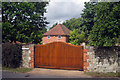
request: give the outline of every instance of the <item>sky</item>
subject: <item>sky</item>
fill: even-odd
[[[46,8],[47,13],[45,13],[45,15],[47,19],[48,23],[49,22],[51,23],[46,26],[48,26],[47,31],[51,26],[52,28],[52,25],[56,23],[56,22],[61,23],[65,21],[66,20],[68,20],[72,18],[76,18],[80,17],[80,13],[81,14],[84,7],[84,2],[88,2],[90,0],[50,0],[50,1]]]

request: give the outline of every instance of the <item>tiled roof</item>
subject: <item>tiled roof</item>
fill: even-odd
[[[57,25],[53,28],[47,32],[43,34],[46,35],[70,35],[70,30],[63,25],[61,24],[59,24]]]

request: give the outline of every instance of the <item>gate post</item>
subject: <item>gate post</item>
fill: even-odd
[[[24,44],[22,47],[22,63],[21,67],[28,68],[34,68],[34,44]]]
[[[30,57],[31,59],[29,63],[30,63],[30,67],[33,68],[34,68],[34,44],[30,45],[30,52],[31,50]]]
[[[89,66],[89,62],[87,62],[87,59],[89,59],[89,55],[88,57],[87,52],[90,50],[88,49],[84,46],[83,53],[83,69],[84,71],[88,71],[87,67]]]

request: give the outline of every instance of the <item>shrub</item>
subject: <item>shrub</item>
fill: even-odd
[[[86,41],[84,32],[79,31],[81,30],[75,29],[74,30],[70,32],[70,35],[69,40],[71,44],[75,45],[79,45],[84,42]]]
[[[22,45],[9,43],[5,43],[3,44],[2,45],[2,66],[10,68],[16,68],[20,66],[22,61]]]

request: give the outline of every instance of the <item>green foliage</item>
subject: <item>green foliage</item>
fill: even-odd
[[[70,20],[66,20],[65,22],[61,23],[68,28],[70,30],[78,29],[81,30],[81,18],[71,18]],[[57,25],[59,23],[55,23],[50,29],[51,29]]]
[[[94,24],[95,10],[94,6],[97,4],[94,2],[85,2],[85,7],[84,5],[85,9],[84,7],[83,12],[81,15],[82,21],[82,31],[86,32],[85,33],[85,36],[88,37],[90,32],[91,31]]]
[[[77,29],[81,30],[81,20],[82,22],[81,18],[72,18],[69,20],[65,20],[67,21],[63,22],[63,26],[64,25],[69,29],[72,31],[72,30]]]
[[[119,43],[120,29],[120,2],[85,2],[85,8],[83,9],[83,13],[81,14],[81,18],[76,18],[78,19],[73,18],[69,20],[67,20],[62,24],[64,25],[69,29],[72,31],[73,31],[71,36],[70,34],[70,42],[73,44],[79,45],[80,43],[78,38],[78,34],[84,33],[85,38],[85,42],[88,43],[90,44],[88,45],[97,46],[115,46],[115,44]],[[78,29],[79,33],[72,30],[77,29]],[[75,35],[77,36],[73,36],[73,34]]]
[[[120,77],[120,72],[115,72],[117,73],[111,72],[104,73],[92,72],[84,72],[84,73],[93,77],[113,77],[111,78],[116,77]]]
[[[33,68],[10,68],[2,67],[2,70],[6,70],[10,71],[19,72],[23,73],[28,72],[33,70]]]
[[[22,57],[22,48],[21,50],[22,46],[22,45],[15,44],[5,43],[3,44],[2,45],[2,66],[10,68],[16,68],[20,66],[21,65]]]
[[[90,30],[89,41],[90,43],[88,44],[95,46],[114,46],[117,42],[118,37],[120,34],[120,13],[119,15],[120,9],[120,2],[115,3],[113,2],[106,2],[108,3],[100,2],[102,3],[98,3],[95,7],[95,12],[97,16],[96,15],[95,20],[94,27],[93,25],[91,32]]]
[[[88,40],[89,41],[89,45],[96,46],[114,46],[117,42],[118,37],[120,34],[120,13],[119,15],[120,9],[120,2],[97,2],[99,3],[91,2],[87,2],[86,4],[85,2],[85,7],[82,14],[81,13],[82,17],[81,15],[82,21],[82,30],[85,34],[85,36]]]
[[[79,45],[83,42],[85,42],[85,35],[82,31],[82,34],[78,29],[74,29],[74,30],[70,32],[70,35],[69,39],[71,40],[69,40],[71,44],[78,45]]]
[[[48,3],[46,2],[3,2],[2,5],[2,17],[3,15],[2,19],[3,23],[2,22],[3,28],[2,32],[3,36],[3,42],[11,41],[11,42],[15,41],[14,42],[18,41],[26,43],[40,43],[42,40],[42,34],[46,32],[47,29],[45,28],[48,23],[46,20],[45,16],[44,18],[44,12],[45,14],[46,10],[45,8]]]

